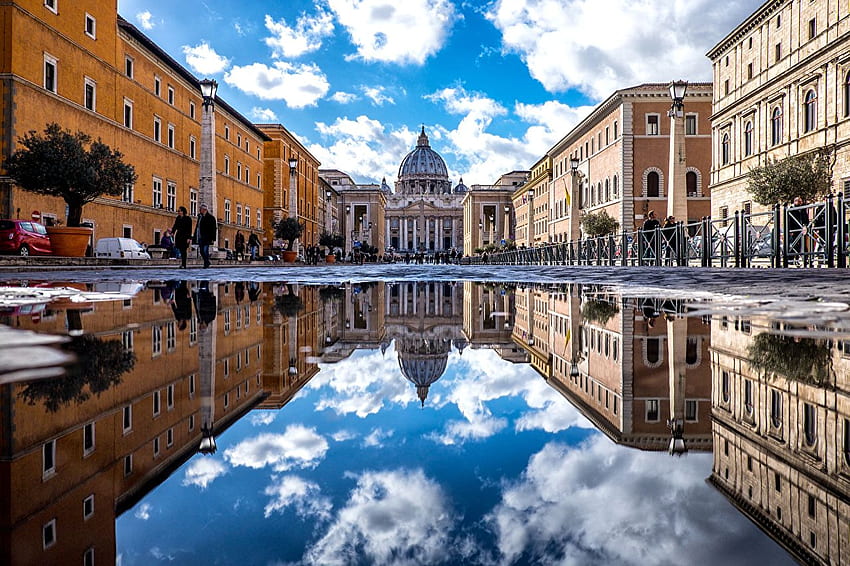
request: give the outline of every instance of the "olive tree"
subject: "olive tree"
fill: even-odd
[[[752,168],[747,174],[748,190],[758,204],[767,205],[791,202],[798,196],[807,201],[819,200],[830,192],[832,183],[832,160],[827,152],[815,152],[806,154],[796,155],[781,159],[770,159],[764,165]]]

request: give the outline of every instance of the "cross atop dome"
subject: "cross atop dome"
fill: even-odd
[[[429,141],[428,137],[425,132],[424,125],[422,125],[421,132],[418,138],[417,147],[429,147]]]

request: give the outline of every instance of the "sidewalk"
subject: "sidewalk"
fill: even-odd
[[[47,256],[31,256],[27,257],[11,256],[0,256],[0,271],[16,270],[22,268],[32,268],[42,270],[54,270],[71,268],[75,269],[134,268],[180,268],[180,259],[153,259],[149,260],[127,259],[114,259],[83,257],[79,258]],[[302,267],[307,264],[295,263],[285,263],[281,261],[245,261],[213,259],[211,263],[213,268],[243,267]],[[188,259],[186,268],[202,268],[203,262],[199,259]]]

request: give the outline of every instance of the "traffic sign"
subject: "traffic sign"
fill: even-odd
[[[33,221],[39,221],[41,217],[41,213],[37,210],[33,210],[31,214],[31,217]]]

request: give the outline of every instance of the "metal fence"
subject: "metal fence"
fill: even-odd
[[[709,217],[690,223],[679,222],[675,226],[629,231],[573,241],[511,250],[495,251],[462,259],[462,263],[479,264],[538,265],[652,266],[754,267],[847,267],[847,259],[850,254],[850,201],[840,194],[819,202],[797,206],[777,205],[765,212],[754,213],[739,211],[727,218],[713,219]]]

